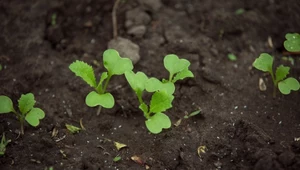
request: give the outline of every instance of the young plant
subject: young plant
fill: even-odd
[[[4,155],[5,153],[7,144],[11,142],[11,140],[6,140],[5,135],[5,133],[3,133],[2,138],[0,144],[0,156]]]
[[[97,84],[94,72],[92,67],[86,63],[82,61],[76,61],[72,63],[69,67],[71,71],[75,73],[75,75],[80,77],[89,85],[95,89],[92,91],[86,96],[85,103],[90,107],[100,106],[96,114],[99,115],[102,107],[107,108],[112,108],[115,102],[113,97],[111,93],[106,92],[108,84],[112,76],[117,75],[123,75],[126,71],[130,71],[134,68],[131,60],[127,58],[121,58],[116,50],[112,49],[107,49],[103,54],[103,62],[104,66],[107,70],[107,72],[103,72],[98,83]]]
[[[286,40],[284,42],[284,46],[287,51],[294,52],[300,52],[300,34],[296,33],[287,33],[285,36]]]
[[[298,89],[299,91],[300,85],[296,78],[290,77],[286,78],[286,77],[289,73],[290,67],[285,66],[281,65],[277,67],[275,74],[274,75],[273,68],[273,57],[266,53],[262,53],[254,62],[253,65],[255,68],[264,72],[268,72],[271,75],[274,86],[273,95],[273,97],[276,97],[276,93],[277,87],[281,93],[286,95],[289,94],[290,94],[291,90],[297,91]]]
[[[174,98],[173,94],[175,91],[175,87],[174,83],[178,80],[181,80],[187,77],[193,77],[192,71],[187,70],[190,64],[188,60],[183,59],[179,59],[176,55],[167,55],[164,59],[164,64],[166,68],[170,73],[169,79],[161,81],[156,78],[148,78],[143,72],[139,72],[135,73],[131,71],[126,72],[125,76],[132,89],[134,90],[139,102],[139,108],[144,112],[144,116],[147,120],[145,122],[146,126],[151,133],[156,134],[160,133],[163,129],[167,129],[171,127],[171,121],[167,115],[163,113],[167,110],[172,107],[172,102]],[[143,93],[146,91],[154,94],[151,97],[150,104],[148,105],[144,102],[143,97]]]
[[[43,110],[39,108],[35,108],[34,106],[36,102],[32,93],[31,93],[24,94],[23,93],[18,101],[18,107],[20,112],[15,111],[12,100],[9,97],[5,96],[0,96],[0,114],[5,113],[9,113],[11,112],[15,114],[19,120],[20,121],[21,129],[21,134],[24,134],[24,125],[25,119],[31,126],[35,127],[39,125],[41,118],[42,120],[45,116],[45,114]]]

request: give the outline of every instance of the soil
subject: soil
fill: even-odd
[[[117,11],[119,36],[128,38],[140,46],[141,59],[135,66],[135,71],[143,71],[149,76],[164,78],[169,76],[162,63],[164,55],[172,53],[191,61],[191,69],[196,78],[181,81],[177,84],[173,108],[166,112],[174,123],[186,114],[201,108],[201,114],[182,121],[180,125],[164,131],[157,135],[150,134],[145,127],[143,113],[139,110],[136,97],[122,76],[114,77],[108,89],[115,96],[116,104],[113,109],[103,109],[100,115],[96,116],[97,108],[90,108],[85,105],[85,96],[92,89],[68,69],[69,64],[76,60],[82,60],[92,65],[98,75],[105,70],[102,66],[102,54],[112,37],[111,13],[113,5],[112,0],[67,0],[63,1],[31,0],[22,1],[14,0],[0,0],[0,62],[3,68],[0,72],[0,94],[8,96],[14,101],[15,108],[21,94],[32,92],[35,96],[38,107],[44,109],[46,116],[37,128],[25,125],[25,135],[20,136],[19,123],[12,114],[0,114],[0,133],[5,132],[7,138],[13,141],[7,145],[6,154],[0,157],[0,170],[40,170],[52,167],[56,170],[86,169],[91,170],[130,170],[150,168],[156,170],[194,170],[198,169],[251,170],[300,170],[300,96],[298,91],[286,96],[278,94],[276,98],[272,97],[272,84],[270,76],[252,68],[252,63],[263,51],[275,55],[276,65],[282,64],[291,66],[290,75],[300,80],[300,57],[294,54],[295,65],[280,59],[285,51],[282,45],[286,32],[299,32],[300,24],[300,1],[296,0],[283,1],[279,0],[233,0],[229,1],[163,0],[161,9],[154,9],[143,6],[136,0],[122,2]],[[138,37],[126,34],[126,12],[138,7],[142,9],[151,17],[151,22],[145,24],[147,30],[144,36]],[[65,123],[79,126],[80,118],[86,130],[72,135],[65,127]],[[260,91],[258,85],[259,78],[263,78],[267,87],[267,91]],[[129,146],[118,151],[112,141],[123,143]],[[231,61],[226,57],[230,53],[237,55],[237,61]],[[56,25],[51,25],[51,17],[56,12]],[[131,160],[131,156],[137,156],[142,160],[138,163]],[[234,12],[241,7],[245,13],[238,15]],[[197,151],[199,147],[207,149],[199,155]],[[117,162],[112,161],[117,156],[121,156],[121,160]]]

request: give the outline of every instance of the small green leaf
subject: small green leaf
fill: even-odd
[[[152,113],[156,113],[166,111],[168,109],[172,107],[172,102],[174,98],[174,96],[165,92],[166,91],[158,91],[153,94],[150,103],[150,112]]]
[[[174,83],[168,82],[162,83],[164,82],[162,82],[156,78],[151,78],[146,82],[146,86],[145,87],[148,92],[163,91],[167,92],[169,94],[173,94],[175,90],[175,86]]]
[[[144,91],[146,83],[148,79],[148,77],[142,72],[137,72],[136,74],[132,71],[127,71],[126,73],[125,71],[125,76],[132,89],[136,92],[141,91],[139,92]]]
[[[69,124],[65,124],[66,127],[72,134],[77,133],[82,129],[80,128]]]
[[[276,72],[276,81],[278,82],[284,79],[289,73],[290,67],[286,67],[286,66],[281,65],[277,67]]]
[[[42,120],[45,116],[45,115],[44,111],[39,108],[32,108],[29,113],[25,116],[25,119],[30,125],[35,127],[39,125],[41,118]]]
[[[228,53],[228,59],[232,61],[236,61],[237,59],[237,58],[234,54],[230,53],[229,55]]]
[[[199,114],[200,114],[201,110],[197,110],[193,112],[188,115],[184,116],[185,119],[189,118],[193,116],[195,116]]]
[[[117,156],[112,159],[114,160],[112,161],[117,162],[121,160],[121,157],[119,156]]]
[[[92,87],[96,88],[96,81],[94,71],[92,67],[86,63],[85,62],[76,60],[76,61],[72,63],[69,67],[70,70],[75,73],[75,75],[80,77],[88,84]]]
[[[105,108],[111,108],[113,107],[115,102],[114,103],[114,99],[113,97],[110,93],[100,94],[96,93],[98,92],[93,91],[91,92],[86,96],[86,100],[85,101],[88,106],[91,107],[99,106],[99,105]]]
[[[191,77],[191,78],[195,76],[193,74],[190,70],[186,69],[182,71],[178,73],[177,73],[172,81],[174,83],[179,80],[182,80],[186,78]]]
[[[3,68],[1,64],[0,63],[0,72]]]
[[[294,78],[290,77],[284,80],[279,82],[278,85],[279,91],[283,94],[288,95],[286,94],[290,94],[291,90],[295,91],[299,90],[300,86],[299,82]]]
[[[270,55],[266,53],[262,53],[254,62],[253,65],[256,69],[266,72],[272,73],[273,72],[272,67],[273,69],[273,57]]]
[[[11,142],[11,140],[6,140],[5,135],[5,133],[3,133],[2,138],[0,144],[0,156],[4,155],[5,153],[7,144]]]
[[[168,54],[170,55],[165,56],[164,61],[164,65],[166,69],[170,72],[170,75],[173,75],[177,73],[182,71],[183,70],[188,68],[190,64],[190,62],[188,60],[184,59],[179,59],[177,55],[172,54]]]
[[[108,75],[107,72],[103,72],[101,75],[100,81],[99,82],[97,88],[96,88],[99,93],[103,93],[102,89],[103,91],[102,87],[103,88],[102,84],[105,79],[107,79]]]
[[[287,39],[284,42],[284,46],[286,50],[292,52],[296,52],[300,51],[300,34],[296,33],[287,33],[285,37]]]
[[[151,132],[151,133],[156,134],[160,133],[162,130],[163,129],[167,129],[171,127],[171,121],[168,116],[163,113],[159,113],[161,112],[157,113],[151,117],[147,120],[145,121],[147,129]]]
[[[236,15],[240,15],[244,13],[245,11],[245,9],[241,8],[240,8],[236,10],[235,13]]]
[[[125,73],[126,71],[130,71],[133,69],[133,65],[131,60],[127,58],[121,58],[116,50],[112,49],[107,49],[103,54],[103,59],[104,67],[109,71],[107,72],[111,75],[121,75]]]
[[[140,104],[139,108],[144,112],[142,113],[146,113],[144,114],[148,113],[148,107],[145,103],[141,103],[143,104]]]
[[[4,113],[15,112],[14,108],[13,107],[13,103],[11,99],[9,97],[5,96],[0,96],[0,114]]]
[[[34,98],[34,96],[32,93],[28,93],[24,95],[23,93],[18,101],[19,111],[20,109],[21,113],[25,114],[27,113],[32,109],[36,102]]]

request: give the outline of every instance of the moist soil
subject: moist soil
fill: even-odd
[[[289,95],[277,94],[276,98],[272,97],[272,83],[270,76],[252,68],[253,61],[263,52],[271,53],[275,58],[275,65],[285,64],[291,67],[290,75],[299,79],[300,73],[300,56],[288,54],[282,46],[286,32],[300,32],[300,1],[296,0],[283,1],[279,0],[232,0],[228,1],[192,0],[171,0],[151,1],[161,5],[160,8],[146,6],[142,1],[122,1],[117,11],[119,36],[129,39],[139,45],[141,58],[135,66],[134,71],[142,71],[148,75],[160,78],[167,78],[168,74],[163,65],[163,57],[167,54],[173,53],[192,62],[190,68],[196,77],[177,82],[173,107],[166,112],[174,124],[188,113],[201,109],[201,114],[182,121],[179,126],[175,126],[156,135],[150,134],[145,127],[145,119],[138,107],[138,101],[123,76],[114,76],[107,90],[115,96],[116,104],[113,109],[102,109],[101,114],[96,116],[97,108],[90,108],[85,105],[85,97],[92,89],[69,70],[68,65],[78,59],[93,65],[97,76],[105,70],[102,65],[102,55],[112,37],[113,28],[111,23],[113,0],[68,0],[64,1],[30,0],[23,1],[11,0],[1,0],[0,5],[0,62],[3,68],[0,72],[0,94],[8,96],[14,101],[15,109],[20,95],[31,92],[35,95],[36,106],[45,110],[46,116],[36,128],[25,125],[25,135],[20,135],[19,123],[13,114],[0,114],[0,133],[5,132],[6,138],[12,140],[7,146],[5,155],[0,157],[0,170],[42,170],[52,167],[56,170],[71,170],[75,169],[102,170],[116,169],[121,170],[150,169],[159,170],[196,170],[200,169],[251,170],[300,170],[300,92],[293,92]],[[126,22],[126,12],[138,8],[150,17],[150,22],[142,24],[146,27],[146,33],[141,36],[134,36],[127,33]],[[66,129],[65,123],[80,127],[80,119],[85,129],[76,134],[72,134]],[[259,78],[263,79],[267,87],[267,91],[260,91],[258,84]],[[282,56],[292,56],[295,64],[282,60]],[[113,141],[128,145],[118,151]],[[230,61],[227,56],[230,52],[238,57],[236,61]],[[241,15],[234,12],[240,8],[245,10]],[[57,16],[55,24],[51,23],[54,12]],[[121,161],[113,162],[115,156],[121,156]],[[132,161],[133,156],[139,157],[139,162]],[[205,152],[197,152],[202,148]]]

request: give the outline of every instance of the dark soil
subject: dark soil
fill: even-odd
[[[86,107],[84,100],[91,88],[68,69],[69,64],[78,59],[90,63],[96,70],[97,75],[105,69],[97,66],[98,61],[102,66],[102,54],[112,36],[111,12],[113,5],[113,0],[67,0],[63,1],[31,0],[22,1],[14,0],[0,0],[0,63],[4,68],[0,73],[0,94],[11,97],[15,104],[21,95],[30,92],[35,94],[37,105],[45,111],[46,117],[37,128],[25,126],[25,135],[19,137],[19,123],[12,114],[0,114],[0,133],[5,132],[7,138],[13,141],[8,145],[5,155],[0,158],[0,170],[42,170],[53,165],[55,170],[95,169],[116,169],[123,170],[146,169],[145,165],[156,170],[199,170],[221,169],[230,170],[250,169],[261,170],[300,170],[300,96],[298,91],[286,96],[278,94],[276,98],[272,98],[272,83],[269,76],[255,70],[251,66],[256,57],[263,52],[267,52],[275,56],[277,64],[291,65],[290,75],[300,79],[300,63],[299,56],[294,56],[295,66],[282,60],[284,35],[288,32],[300,32],[300,0],[231,0],[227,1],[215,0],[162,0],[163,6],[157,11],[142,7],[151,18],[151,22],[146,25],[147,31],[143,37],[127,36],[125,24],[125,12],[141,5],[136,0],[126,1],[120,4],[118,12],[118,31],[120,36],[130,39],[140,46],[141,59],[135,66],[135,71],[144,71],[147,75],[163,78],[168,75],[162,64],[164,55],[173,53],[192,62],[191,69],[196,78],[181,81],[177,84],[173,108],[166,112],[174,123],[188,113],[201,108],[201,115],[184,120],[181,124],[157,135],[150,134],[145,127],[143,114],[138,108],[138,101],[122,76],[113,78],[108,90],[112,92],[116,99],[116,106],[112,109],[103,109],[100,115],[96,116],[97,108]],[[81,117],[86,130],[74,135],[64,128],[66,123],[78,126]],[[266,81],[267,91],[259,91],[258,82],[260,77]],[[111,141],[121,142],[129,146],[118,151]],[[131,160],[134,155],[140,157],[145,164],[141,165]],[[238,58],[236,62],[228,60],[227,53],[234,53]],[[202,145],[208,149],[199,156],[196,149]],[[51,25],[51,15],[57,13],[56,26]],[[240,8],[246,9],[242,15],[236,15],[235,11]],[[122,156],[122,161],[112,162],[115,156]],[[268,39],[272,38],[273,48],[269,46]],[[53,136],[55,129],[59,133]]]

